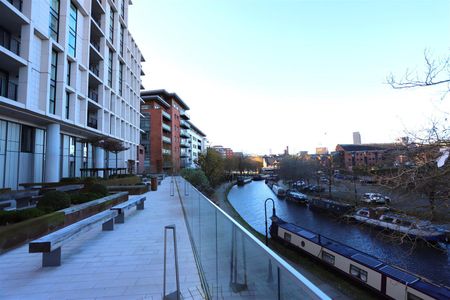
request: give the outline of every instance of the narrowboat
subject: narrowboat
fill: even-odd
[[[339,202],[327,199],[319,198],[313,198],[313,199],[309,201],[309,208],[314,211],[322,212],[338,216],[342,216],[346,214],[347,214],[354,209],[354,206],[350,204],[344,203]]]

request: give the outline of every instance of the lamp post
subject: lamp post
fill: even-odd
[[[271,198],[267,198],[265,201],[264,205],[265,207],[265,245],[268,246],[268,232],[267,215],[267,202],[270,200],[272,202],[272,206],[273,216],[275,215],[275,207],[274,200]]]

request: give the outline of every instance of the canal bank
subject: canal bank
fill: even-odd
[[[269,247],[281,256],[306,277],[328,295],[334,299],[379,299],[378,295],[368,291],[364,288],[356,285],[345,279],[334,271],[328,269],[324,266],[319,264],[308,256],[297,252],[269,239]],[[223,210],[248,230],[263,243],[265,239],[264,235],[257,231],[245,221],[228,200],[229,191],[233,188],[233,183],[227,183],[223,184],[216,189],[213,199]]]

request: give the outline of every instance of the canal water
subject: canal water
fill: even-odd
[[[356,224],[349,224],[312,211],[306,206],[277,198],[263,181],[255,181],[241,187],[233,186],[228,195],[229,201],[246,222],[250,224],[254,229],[261,233],[265,234],[264,215],[264,201],[269,197],[274,199],[276,208],[276,214],[284,220],[305,228],[348,245],[359,250],[377,257],[387,263],[403,268],[432,280],[432,281],[450,286],[450,246],[443,250],[434,249],[423,245],[412,250],[411,243],[401,245],[391,241],[378,231],[369,227]],[[268,202],[267,213],[270,217],[272,213],[271,206]],[[267,223],[270,227],[270,219]]]

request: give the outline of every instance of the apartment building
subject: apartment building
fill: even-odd
[[[144,102],[141,106],[142,117],[141,120],[141,128],[143,131],[141,135],[141,143],[144,147],[145,158],[144,163],[145,172],[157,173],[166,172],[178,172],[181,167],[186,167],[186,160],[189,156],[189,142],[190,136],[188,130],[192,127],[188,121],[190,118],[186,111],[190,109],[176,93],[169,93],[165,90],[160,90],[142,91],[141,96]]]
[[[188,132],[190,136],[189,144],[190,148],[188,149],[189,153],[189,156],[186,163],[187,167],[192,168],[199,168],[198,161],[199,155],[205,152],[207,147],[207,142],[206,135],[191,122],[189,122],[191,127]]]
[[[19,183],[38,182],[57,182],[63,177],[77,177],[83,175],[80,169],[114,167],[116,162],[116,156],[89,142],[95,139],[110,139],[122,142],[129,149],[118,154],[118,166],[134,171],[139,141],[140,94],[143,57],[128,29],[128,12],[130,0],[0,0],[0,188],[18,188]]]

